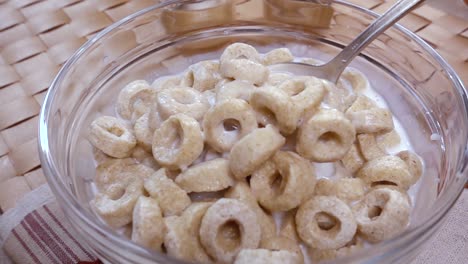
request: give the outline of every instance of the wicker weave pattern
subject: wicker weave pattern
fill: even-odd
[[[16,201],[30,191],[43,183],[45,179],[41,169],[37,151],[37,117],[47,89],[51,81],[61,66],[77,48],[96,33],[112,23],[136,11],[159,2],[159,0],[10,0],[0,0],[0,106],[0,179],[0,207],[3,211],[14,206]],[[423,6],[402,20],[402,24],[418,34],[436,48],[449,62],[468,85],[468,21],[447,14],[429,6]],[[394,0],[349,0],[355,3],[381,13],[394,3]]]

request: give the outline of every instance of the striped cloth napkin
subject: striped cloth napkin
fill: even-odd
[[[10,264],[14,263],[23,264],[35,263],[72,264],[97,264],[101,263],[97,258],[93,256],[92,251],[73,234],[69,224],[54,198],[47,184],[45,184],[23,197],[16,206],[0,216],[0,264]],[[445,224],[440,231],[425,248],[412,264],[466,264],[468,259],[468,191],[466,189],[449,215]]]

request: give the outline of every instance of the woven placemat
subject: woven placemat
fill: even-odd
[[[37,145],[37,133],[38,115],[48,87],[60,67],[75,50],[97,32],[114,22],[136,11],[159,2],[155,0],[43,0],[0,0],[0,106],[0,179],[0,208],[4,211],[15,206],[16,201],[27,193],[44,183],[45,179],[39,163]],[[424,5],[402,20],[402,24],[418,34],[436,48],[448,61],[460,75],[464,82],[468,85],[468,18],[465,20],[445,13],[430,6]],[[396,1],[372,0],[349,0],[352,2],[381,13]]]

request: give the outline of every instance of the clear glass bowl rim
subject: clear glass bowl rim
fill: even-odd
[[[132,252],[146,259],[161,260],[162,254],[145,249],[129,240],[124,239],[116,234],[112,230],[94,222],[90,213],[82,208],[77,199],[73,196],[60,179],[59,171],[50,151],[48,132],[48,124],[51,117],[51,110],[57,89],[59,89],[64,78],[72,69],[76,61],[88,50],[114,29],[126,24],[136,18],[157,9],[177,3],[190,2],[192,0],[172,0],[148,7],[126,17],[114,23],[100,32],[80,47],[61,68],[50,86],[41,109],[39,120],[39,140],[38,144],[40,160],[49,185],[61,205],[66,204],[78,221],[105,237],[114,245]],[[441,206],[442,210],[438,211],[427,217],[426,221],[422,224],[406,231],[396,238],[382,242],[373,246],[373,251],[389,253],[401,247],[406,241],[410,243],[412,238],[419,237],[442,220],[453,206],[464,189],[464,183],[454,187],[457,192],[447,192],[437,199],[446,198]],[[462,99],[465,107],[465,116],[468,120],[468,96],[460,78],[449,64],[427,43],[414,33],[399,24],[395,24],[392,28],[397,30],[414,41],[438,63],[451,80],[459,95]],[[379,17],[377,13],[349,2],[338,0],[331,1],[374,17]],[[468,178],[465,171],[468,161],[466,157],[468,152],[467,145],[468,138],[465,138],[465,158],[457,172],[461,173],[467,182]],[[361,251],[343,259],[350,262],[357,261],[366,256],[366,252]],[[162,257],[167,260],[179,263],[187,263],[164,255]]]

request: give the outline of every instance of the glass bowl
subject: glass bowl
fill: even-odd
[[[138,79],[152,81],[159,76],[180,72],[193,63],[201,60],[218,58],[224,47],[230,43],[240,41],[254,45],[261,52],[278,47],[289,47],[296,56],[314,58],[327,61],[376,18],[376,14],[343,1],[305,1],[253,0],[249,1],[210,0],[206,1],[169,1],[143,10],[116,23],[95,36],[77,51],[65,64],[51,85],[41,112],[40,123],[40,158],[50,186],[63,210],[76,232],[102,261],[113,263],[177,263],[178,261],[135,244],[108,228],[90,208],[89,201],[93,196],[92,183],[95,167],[91,145],[86,139],[90,122],[99,115],[114,114],[114,104],[119,90],[130,81]],[[415,151],[424,159],[425,167],[408,229],[396,238],[372,246],[371,250],[364,250],[342,259],[336,259],[335,263],[409,263],[440,227],[444,219],[462,191],[467,178],[465,156],[468,136],[467,97],[460,79],[448,64],[427,44],[407,29],[396,25],[380,36],[350,64],[366,75],[374,89],[384,97],[392,110],[406,129]]]

